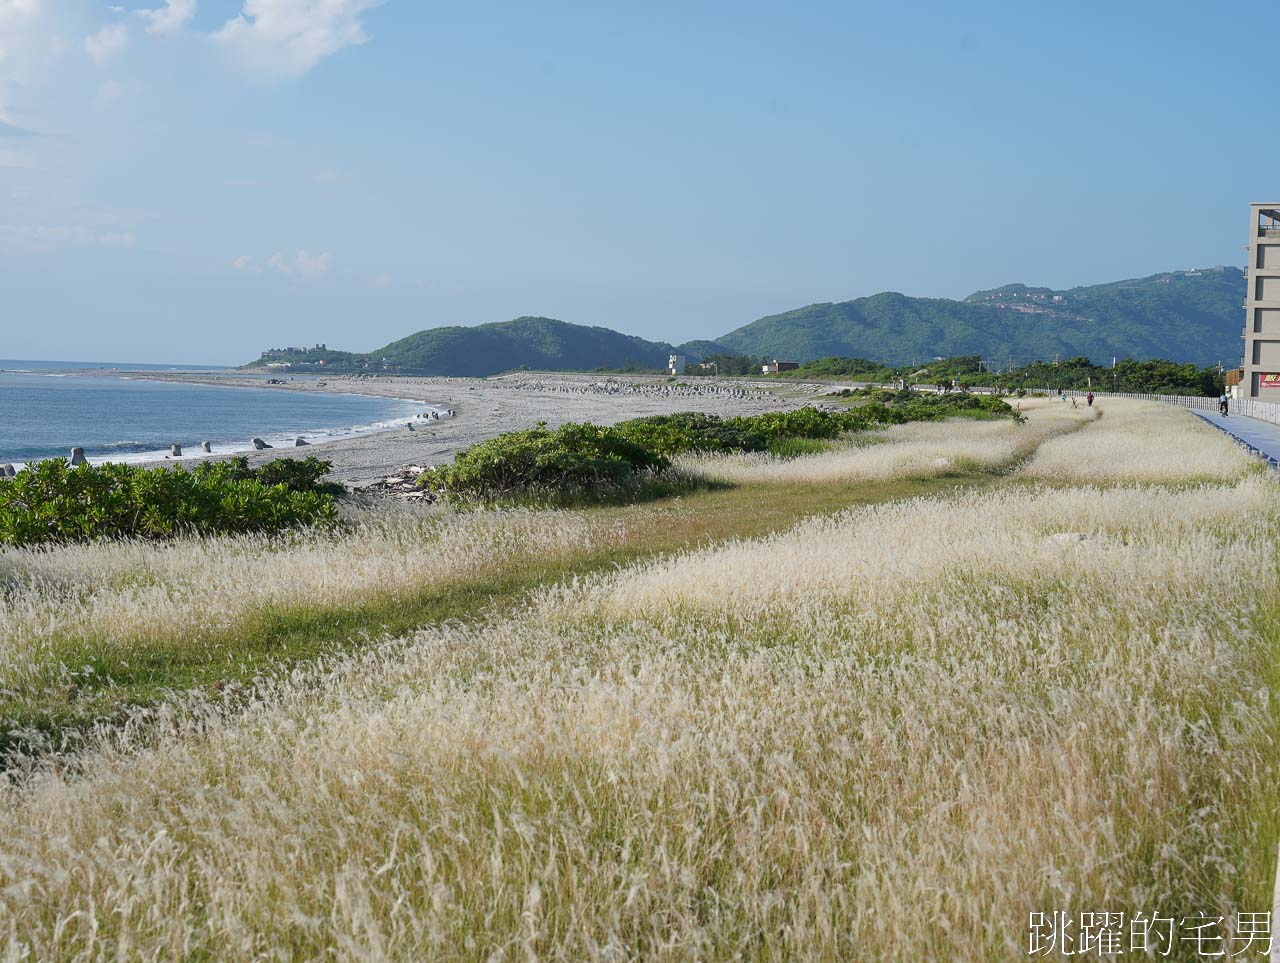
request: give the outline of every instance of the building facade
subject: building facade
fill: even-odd
[[[799,362],[787,361],[782,361],[775,359],[762,365],[762,374],[778,373],[778,372],[798,369],[800,366]]]
[[[1280,403],[1280,203],[1253,203],[1250,210],[1249,260],[1246,272],[1245,321],[1243,331],[1244,350],[1239,389],[1240,396]]]

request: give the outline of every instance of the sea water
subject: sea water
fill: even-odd
[[[70,373],[49,363],[0,360],[0,463],[20,464],[52,457],[66,457],[73,446],[83,447],[90,461],[141,461],[165,458],[172,444],[181,444],[186,456],[200,456],[200,442],[210,441],[215,454],[251,450],[253,437],[259,437],[276,447],[292,447],[297,436],[312,443],[396,427],[432,406],[417,402],[360,395],[235,386],[218,386],[142,380],[144,365],[126,366],[140,375]],[[152,370],[176,370],[175,366],[150,366]]]

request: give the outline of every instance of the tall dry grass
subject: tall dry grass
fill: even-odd
[[[1221,912],[1266,910],[1277,825],[1276,560],[1280,499],[1267,478],[1226,485],[1015,488],[860,509],[768,537],[679,555],[545,592],[518,618],[481,626],[444,626],[278,684],[236,718],[174,716],[173,730],[141,744],[126,732],[66,773],[53,764],[5,793],[0,851],[0,943],[12,958],[588,958],[1024,959],[1028,911]],[[1210,442],[1190,430],[1188,448]]]
[[[403,511],[386,508],[353,513],[350,525],[336,532],[312,532],[276,537],[265,536],[101,543],[40,549],[0,548],[0,690],[17,691],[49,676],[48,668],[91,649],[154,647],[181,649],[216,643],[266,611],[334,609],[441,587],[525,560],[531,563],[570,555],[621,537],[617,522],[575,512],[481,511],[467,513]]]
[[[1100,399],[1094,404],[1102,417],[1088,432],[1057,438],[1042,445],[1024,472],[1029,477],[1073,483],[1136,481],[1161,483],[1195,481],[1230,481],[1261,470],[1263,466],[1227,437],[1184,409],[1158,406],[1152,403],[1125,399]]]
[[[817,484],[850,483],[912,477],[930,477],[974,471],[985,471],[1010,465],[1034,452],[1047,438],[1079,428],[1094,416],[1090,409],[1065,410],[1032,401],[1025,406],[1027,423],[952,420],[938,423],[912,423],[856,436],[835,451],[784,459],[765,453],[745,453],[684,456],[678,460],[682,469],[714,481],[733,484]]]

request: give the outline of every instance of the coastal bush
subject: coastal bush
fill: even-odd
[[[1022,421],[1021,416],[1000,397],[989,395],[973,395],[961,392],[938,395],[907,393],[907,397],[888,402],[889,407],[905,416],[904,421],[927,421],[956,417],[1001,418]]]
[[[763,436],[768,444],[783,438],[824,439],[830,440],[848,432],[862,430],[886,423],[877,412],[864,412],[860,410],[833,412],[810,407],[803,407],[791,411],[766,413],[729,419],[729,425],[746,430],[753,430]]]
[[[732,424],[719,416],[694,412],[683,412],[670,415],[655,415],[622,422],[614,426],[615,430],[634,443],[665,456],[694,451],[708,452],[753,451],[765,450],[768,439],[754,427]]]
[[[345,490],[340,483],[322,481],[332,467],[332,463],[313,456],[302,459],[279,458],[267,463],[256,469],[249,467],[247,457],[240,456],[217,462],[202,462],[191,471],[199,478],[232,481],[255,480],[266,486],[282,485],[293,492],[318,492],[331,495],[340,494]]]
[[[728,418],[692,412],[641,418],[621,423],[614,427],[631,440],[666,455],[694,452],[747,452],[764,451],[783,439],[833,439],[845,433],[900,421],[899,415],[876,409],[863,408],[847,412],[831,412],[810,407],[803,407],[792,411]]]
[[[605,495],[620,492],[670,468],[670,461],[663,455],[632,441],[615,429],[587,423],[570,423],[553,430],[540,423],[535,428],[503,434],[460,452],[451,464],[430,469],[419,477],[419,485],[465,501],[491,501]]]
[[[823,445],[849,433],[915,421],[935,421],[958,416],[1022,420],[1021,416],[997,397],[935,396],[903,392],[906,403],[870,403],[846,411],[829,411],[813,407],[730,418],[692,412],[642,417],[605,428],[588,423],[569,424],[553,431],[541,423],[534,429],[503,434],[461,452],[452,464],[430,469],[419,477],[420,486],[462,501],[545,500],[549,498],[563,503],[638,491],[638,482],[651,482],[670,467],[670,457],[683,454],[707,455],[767,452],[782,459],[821,452]],[[644,489],[646,494],[669,494],[670,486]]]
[[[244,458],[221,463],[205,463],[190,471],[174,468],[146,468],[125,464],[83,465],[72,467],[62,460],[48,460],[31,466],[0,487],[0,545],[25,545],[88,541],[105,538],[169,538],[177,535],[268,532],[332,521],[336,516],[332,487],[317,481],[328,469],[328,463],[310,459],[299,468],[274,463],[257,470],[249,469]]]

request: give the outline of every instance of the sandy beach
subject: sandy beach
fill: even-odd
[[[483,379],[343,376],[286,380],[276,386],[267,383],[279,374],[240,372],[130,373],[139,379],[296,391],[347,393],[407,399],[453,409],[455,416],[438,420],[416,419],[413,432],[405,427],[298,448],[277,448],[247,455],[253,465],[281,457],[319,456],[332,462],[332,477],[354,487],[370,484],[409,465],[431,466],[447,462],[460,450],[504,432],[532,427],[541,421],[553,426],[578,420],[606,424],[647,415],[694,411],[723,415],[750,415],[802,406],[820,390],[813,386],[761,384],[734,380],[702,380],[674,383],[661,376],[606,376],[597,374],[521,373]]]

